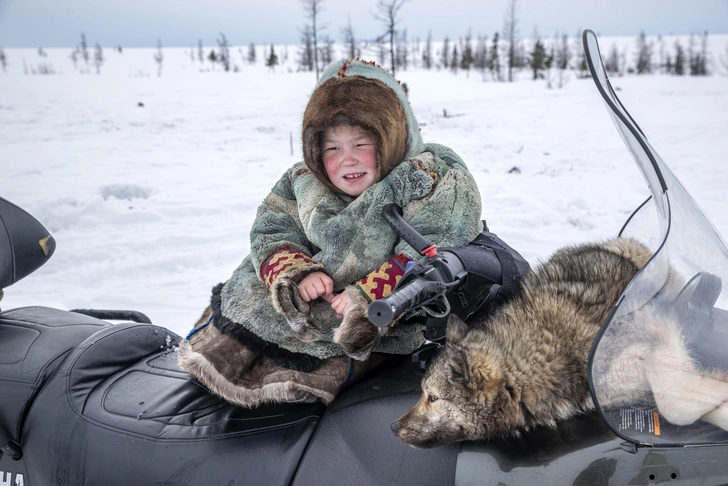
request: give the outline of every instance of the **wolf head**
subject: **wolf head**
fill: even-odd
[[[422,383],[422,396],[415,406],[391,425],[392,431],[404,442],[416,447],[432,447],[464,440],[475,440],[490,436],[504,435],[515,426],[523,425],[523,417],[514,391],[509,385],[502,363],[501,353],[490,343],[486,334],[477,330],[469,330],[463,322],[456,318],[451,318],[447,331],[447,343],[443,350],[430,366]]]

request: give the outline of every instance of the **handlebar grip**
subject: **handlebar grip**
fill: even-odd
[[[435,295],[441,289],[441,283],[422,279],[415,279],[400,289],[398,289],[387,297],[370,303],[367,310],[367,314],[369,319],[375,326],[384,327],[391,324],[393,320],[408,310],[414,308],[421,303]]]

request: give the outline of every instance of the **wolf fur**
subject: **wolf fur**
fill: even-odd
[[[457,318],[451,318],[447,330],[447,344],[428,369],[422,383],[422,396],[414,407],[391,425],[392,430],[404,442],[416,447],[431,447],[464,440],[477,440],[511,435],[538,425],[554,426],[556,421],[594,409],[587,382],[587,362],[589,353],[599,328],[629,282],[651,257],[649,249],[633,239],[615,239],[599,244],[589,244],[561,249],[523,280],[521,292],[501,307],[489,318],[466,325]],[[701,371],[691,360],[677,324],[655,312],[654,322],[646,323],[655,334],[649,345],[626,345],[621,351],[626,359],[614,363],[632,363],[629,370],[611,370],[613,395],[607,398],[611,404],[626,403],[652,392],[658,409],[667,420],[679,425],[691,423],[701,418],[728,429],[728,378],[723,371]]]

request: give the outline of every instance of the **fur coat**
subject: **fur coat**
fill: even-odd
[[[328,403],[342,384],[351,381],[352,375],[381,363],[381,354],[409,354],[423,343],[421,318],[406,319],[389,328],[375,328],[365,317],[369,301],[388,295],[403,273],[407,262],[420,257],[381,217],[384,206],[392,202],[402,207],[404,219],[432,243],[441,246],[459,246],[469,243],[482,231],[480,195],[474,180],[461,158],[446,146],[422,143],[418,126],[403,90],[390,74],[369,62],[343,61],[327,67],[305,111],[303,128],[304,160],[286,171],[259,207],[251,232],[251,252],[227,281],[213,289],[211,305],[190,337],[180,347],[180,364],[218,394],[231,401],[247,406],[269,401],[298,401],[314,395]],[[343,123],[360,125],[374,135],[382,179],[356,198],[340,193],[328,180],[319,155],[320,135],[326,127]],[[334,292],[347,292],[353,304],[343,319],[338,319],[326,301],[302,302],[295,284],[313,271],[324,271],[334,280]],[[331,383],[310,385],[324,368]],[[253,370],[262,355],[267,371]],[[400,148],[391,146],[396,139],[406,142]],[[353,97],[351,93],[366,93],[363,97]]]

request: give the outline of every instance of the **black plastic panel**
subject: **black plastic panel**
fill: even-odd
[[[389,425],[402,415],[416,403],[421,393],[420,383],[422,376],[415,365],[397,360],[391,368],[380,370],[369,379],[354,385],[343,392],[327,409],[295,478],[294,485],[445,485],[454,484],[459,444],[432,449],[416,449],[405,444],[392,433]]]

